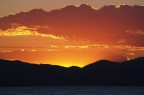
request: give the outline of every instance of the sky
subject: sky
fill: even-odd
[[[64,6],[74,4],[74,5],[87,4],[93,6],[91,7],[99,8],[103,7],[105,5],[117,5],[117,6],[122,4],[137,5],[144,5],[144,0],[0,0],[0,16],[4,16],[9,14],[10,13],[16,13],[22,11],[26,11],[37,8],[41,8],[48,11],[55,9],[58,9],[64,7]]]
[[[75,0],[55,0],[51,1],[47,0],[27,0],[23,1],[17,0],[0,0],[0,55],[0,59],[16,60],[20,60],[26,62],[34,63],[39,64],[48,64],[59,65],[67,67],[72,66],[77,66],[82,67],[90,63],[100,60],[108,60],[112,61],[121,62],[135,58],[139,57],[144,56],[144,18],[144,6],[139,6],[144,4],[144,0],[113,0]],[[126,5],[120,5],[124,3]],[[10,15],[9,13],[15,13]],[[107,4],[108,6],[103,7]],[[131,6],[136,5],[138,6]]]

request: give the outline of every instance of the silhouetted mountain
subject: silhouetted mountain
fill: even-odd
[[[131,63],[136,64],[143,64],[144,62],[144,57],[138,57],[140,58],[136,58],[129,61],[126,61],[126,63],[130,63],[131,65]]]
[[[0,60],[0,86],[40,86],[59,85],[125,85],[140,86],[144,86],[144,57],[139,58],[134,59],[124,62],[120,63],[107,61],[105,60],[101,60],[88,65],[82,68],[81,68],[74,66],[68,68],[54,65],[42,64],[32,64],[19,61],[12,61],[4,60]]]
[[[83,4],[79,6],[70,5],[60,9],[50,11],[50,12],[45,11],[41,9],[34,9],[30,11],[26,12],[21,12],[14,15],[10,15],[0,18],[0,29],[7,29],[12,27],[11,23],[15,23],[29,27],[36,26],[47,26],[50,28],[54,28],[54,30],[53,31],[46,29],[38,29],[38,32],[50,34],[67,37],[72,38],[74,37],[88,39],[97,43],[103,44],[119,44],[118,42],[122,39],[125,41],[120,43],[121,44],[131,45],[138,46],[144,46],[143,39],[144,41],[144,18],[143,20],[144,14],[144,6],[140,6],[136,5],[135,6],[123,5],[117,7],[113,5],[107,6],[105,6],[100,9],[93,9],[91,6]]]

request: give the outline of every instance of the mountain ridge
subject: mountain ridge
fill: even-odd
[[[139,58],[141,59],[140,64],[137,62],[136,61],[132,62],[131,60],[126,62],[121,63],[106,61],[97,61],[100,63],[95,62],[86,66],[82,68],[81,68],[74,66],[68,68],[66,67],[52,65],[38,64],[29,64],[19,61],[14,61],[0,60],[0,86],[57,86],[55,85],[60,86],[77,86],[75,85],[82,86],[86,85],[93,86],[103,85],[108,86],[106,85],[113,86],[144,86],[144,73],[143,75],[144,69],[144,57]],[[129,63],[130,61],[130,65]]]
[[[123,64],[131,62],[135,62],[135,63],[139,62],[144,63],[144,57],[139,57],[129,60],[121,62],[117,62],[106,60],[100,60],[90,63],[89,64],[82,67],[83,68],[86,66],[98,64],[104,64],[102,63],[107,64],[111,63],[118,64]],[[0,61],[4,61],[13,62],[11,63],[15,62],[18,63],[16,62],[21,63],[23,63],[35,65],[45,65],[58,66],[63,67],[65,66],[55,65],[54,65],[46,63],[41,63],[39,64],[26,62],[18,60],[12,60],[0,59]],[[71,66],[69,67],[64,67],[66,68],[77,67],[79,66]]]

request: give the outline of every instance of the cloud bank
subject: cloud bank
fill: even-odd
[[[115,5],[105,6],[98,10],[94,9],[91,6],[83,4],[79,6],[70,5],[65,7],[61,9],[53,10],[49,12],[45,11],[41,9],[34,9],[30,11],[26,12],[21,12],[14,15],[10,15],[2,18],[0,18],[0,29],[6,30],[7,29],[11,28],[13,24],[14,23],[22,25],[29,27],[38,26],[48,26],[46,27],[39,27],[37,28],[38,32],[47,34],[51,34],[59,36],[61,36],[73,39],[83,39],[88,40],[94,43],[115,44],[122,44],[138,46],[144,46],[143,39],[144,41],[144,18],[143,20],[144,14],[144,6],[139,6],[135,5],[135,6],[122,5],[118,7],[114,6]]]

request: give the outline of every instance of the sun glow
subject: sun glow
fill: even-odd
[[[54,62],[49,62],[50,64],[63,66],[64,67],[69,67],[74,66],[83,67],[87,64],[89,63],[84,61],[86,60],[81,61],[83,60],[77,60],[79,59],[74,60],[68,59],[60,59],[62,60],[57,60]]]

